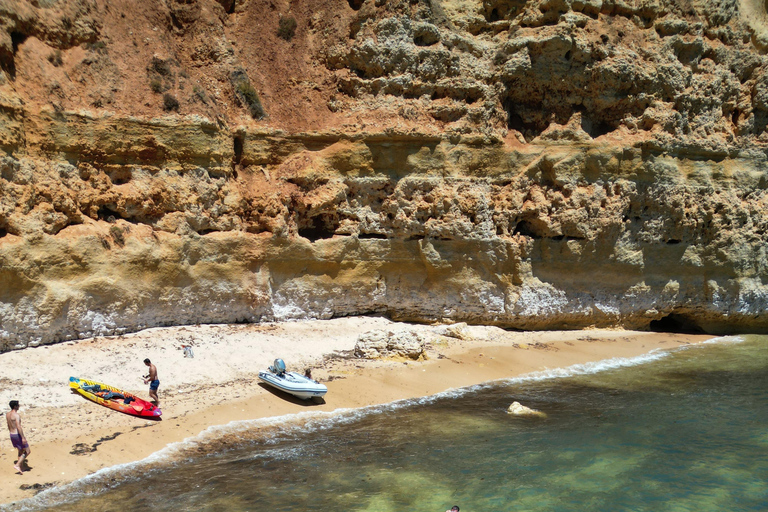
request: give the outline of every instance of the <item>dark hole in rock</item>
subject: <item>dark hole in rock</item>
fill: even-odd
[[[237,165],[241,162],[243,151],[244,139],[242,134],[238,134],[233,137],[233,165]]]
[[[18,51],[18,47],[25,42],[28,36],[25,34],[17,32],[11,32],[12,50],[14,54]]]
[[[99,220],[104,220],[110,222],[115,222],[116,219],[121,218],[120,214],[116,211],[110,207],[103,204],[97,211],[97,216]]]
[[[589,134],[592,138],[596,138],[611,132],[616,128],[609,123],[604,121],[596,121],[586,115],[582,115],[581,126],[584,131]]]
[[[507,113],[508,118],[507,119],[508,128],[516,130],[522,134],[526,141],[530,141],[540,135],[543,130],[539,128],[535,122],[527,122],[521,115],[515,107],[514,101],[510,98],[508,98],[503,105]]]
[[[523,220],[518,223],[515,227],[513,234],[518,234],[536,239],[541,238],[541,235],[529,221]]]
[[[132,178],[132,171],[127,168],[121,168],[107,173],[108,176],[113,185],[121,185],[130,182]]]
[[[695,320],[685,315],[672,313],[658,320],[652,320],[650,323],[650,330],[656,332],[666,332],[692,334],[704,334],[705,332],[696,322]]]
[[[303,237],[312,242],[322,239],[327,239],[333,237],[338,226],[334,223],[325,221],[322,217],[316,217],[311,219],[312,223],[304,228],[299,228],[298,232],[299,236]]]
[[[517,130],[522,133],[525,129],[525,127],[522,119],[515,111],[510,111],[508,118],[508,128]]]

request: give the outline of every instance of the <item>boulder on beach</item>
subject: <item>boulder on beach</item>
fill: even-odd
[[[435,328],[435,333],[442,336],[454,338],[461,340],[469,340],[473,338],[467,330],[467,325],[464,321],[459,323],[457,323],[446,325],[442,325]]]
[[[356,343],[354,352],[355,356],[363,358],[372,359],[399,357],[414,360],[422,359],[425,355],[425,346],[426,342],[422,336],[413,331],[400,331],[396,332],[383,330],[378,330],[361,334]]]

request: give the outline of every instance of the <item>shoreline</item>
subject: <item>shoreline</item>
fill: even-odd
[[[17,456],[7,437],[0,452],[0,466],[7,468],[8,476],[0,480],[0,506],[33,496],[42,488],[60,486],[106,468],[143,460],[175,443],[198,437],[207,429],[236,421],[275,418],[307,411],[333,412],[339,409],[352,409],[433,395],[445,391],[552,369],[616,358],[628,358],[705,341],[716,336],[605,330],[510,332],[495,327],[469,326],[461,338],[443,336],[439,326],[409,324],[376,317],[354,317],[341,319],[262,324],[154,328],[132,334],[75,341],[0,354],[4,374],[0,398],[5,413],[9,399],[20,400],[22,423],[31,448],[30,471],[18,476],[11,471]],[[121,414],[88,401],[68,390],[68,376],[90,378],[123,388],[145,398],[149,395],[140,378],[145,372],[143,358],[148,357],[158,366],[162,420],[157,422]],[[415,331],[429,341],[425,360],[369,360],[350,357],[358,335],[376,330]],[[328,386],[324,404],[309,403],[270,391],[256,376],[279,356],[295,372],[311,366],[314,378]],[[184,358],[181,345],[192,345],[196,357]]]

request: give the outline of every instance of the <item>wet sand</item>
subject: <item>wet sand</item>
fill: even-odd
[[[471,326],[463,330],[464,339],[446,336],[442,327],[400,323],[373,316],[273,324],[195,326],[151,329],[129,335],[89,339],[1,354],[0,402],[5,413],[9,401],[16,398],[21,404],[22,424],[31,447],[30,470],[19,476],[13,470],[16,454],[7,435],[0,451],[0,466],[7,475],[0,479],[0,503],[8,503],[32,496],[42,488],[64,484],[109,466],[141,460],[170,444],[195,436],[209,427],[236,421],[286,415],[304,411],[332,411],[342,408],[354,408],[429,395],[450,389],[556,368],[620,357],[630,357],[707,340],[709,336],[606,330],[510,332],[494,327]],[[149,397],[141,377],[147,373],[142,359],[148,357],[156,364],[159,374],[162,421],[148,421],[112,411],[69,391],[69,376],[89,378]],[[415,331],[428,341],[426,357],[420,361],[355,359],[352,352],[359,334],[378,330]],[[270,390],[260,383],[256,375],[278,357],[284,359],[289,370],[301,372],[311,366],[314,378],[328,385],[325,403],[304,402]],[[185,358],[182,345],[191,345],[195,358]]]

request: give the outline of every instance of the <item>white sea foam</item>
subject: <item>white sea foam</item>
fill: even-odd
[[[743,335],[727,335],[723,336],[712,338],[700,343],[701,344],[709,344],[732,343],[741,343],[747,341]],[[679,347],[682,349],[694,348],[698,345],[690,345],[688,346]]]
[[[226,424],[211,426],[198,434],[167,446],[142,460],[118,465],[102,469],[71,483],[41,492],[37,496],[6,505],[0,505],[0,511],[32,511],[64,503],[73,502],[88,496],[102,493],[122,483],[129,482],[152,471],[181,460],[199,458],[201,453],[212,455],[231,449],[239,444],[256,441],[266,444],[277,444],[286,439],[308,433],[321,431],[356,422],[369,415],[387,413],[405,408],[429,404],[443,399],[456,398],[494,386],[559,379],[646,364],[667,358],[676,351],[694,348],[699,345],[688,345],[672,350],[656,350],[646,354],[630,358],[615,358],[534,372],[517,377],[488,382],[461,388],[454,388],[429,396],[357,408],[343,408],[328,412],[320,411],[307,411],[276,417],[234,421]],[[741,336],[724,336],[706,340],[704,344],[723,343],[738,343],[746,340]],[[234,441],[223,445],[219,442],[223,439]],[[270,452],[270,456],[279,455],[279,452]]]
[[[455,388],[433,395],[416,399],[418,404],[426,404],[439,399],[459,397],[463,395],[501,384],[505,385],[559,379],[582,375],[592,374],[624,367],[636,366],[660,360],[669,356],[670,352],[659,349],[643,355],[630,358],[614,358],[593,362],[577,364],[566,367],[548,369],[510,378],[487,382],[463,388]]]

